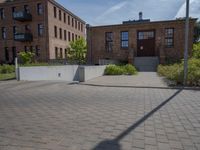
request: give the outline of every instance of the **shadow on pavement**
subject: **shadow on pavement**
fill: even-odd
[[[119,142],[132,131],[145,121],[150,117],[156,112],[169,102],[171,100],[179,94],[183,89],[178,89],[180,90],[177,90],[174,94],[164,101],[159,105],[151,111],[138,120],[132,125],[124,131],[118,135],[115,139],[110,140],[106,140],[101,142],[92,149],[93,150],[121,150],[121,146]]]

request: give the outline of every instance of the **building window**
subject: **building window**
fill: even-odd
[[[80,22],[78,22],[78,30],[80,30]]]
[[[44,27],[43,24],[38,24],[38,36],[43,36],[44,31]]]
[[[12,13],[13,15],[16,11],[16,7],[12,7]]]
[[[37,44],[35,53],[38,58],[40,55],[40,48]]]
[[[57,37],[57,26],[54,26],[54,35],[56,39]]]
[[[64,49],[60,48],[60,59],[63,59],[63,50]]]
[[[28,50],[27,46],[24,46],[24,52],[27,52]]]
[[[71,39],[71,34],[72,33],[68,32],[68,40],[70,43]]]
[[[31,32],[31,28],[30,25],[25,25],[25,31],[26,33],[30,33]]]
[[[113,33],[111,32],[106,32],[105,35],[105,47],[107,52],[111,52],[113,47]]]
[[[54,7],[54,16],[56,19],[57,15],[57,9],[58,8]]]
[[[174,28],[169,28],[165,29],[165,46],[169,48],[174,47]]]
[[[30,10],[28,5],[24,5],[24,10],[26,13],[30,13]]]
[[[62,29],[60,27],[59,31],[60,33],[60,39],[62,39]]]
[[[59,20],[62,20],[62,14],[60,9],[59,12]]]
[[[17,27],[15,26],[13,26],[13,36],[14,38],[17,33]]]
[[[12,47],[12,62],[13,64],[17,55],[16,48],[17,47]]]
[[[74,33],[72,33],[72,41],[74,41]]]
[[[81,22],[81,30],[83,33],[83,24]]]
[[[66,14],[65,12],[63,16],[64,22],[65,24],[66,22]]]
[[[8,47],[5,47],[5,60],[8,61],[9,61],[9,54]]]
[[[151,39],[155,37],[154,32],[155,31],[143,31],[145,32],[141,31],[143,32],[138,32],[138,40],[140,40]]]
[[[67,40],[67,32],[68,31],[64,30],[64,40]]]
[[[74,18],[72,18],[72,27],[74,27]]]
[[[55,59],[58,59],[59,55],[58,57],[58,49],[59,48],[55,47]]]
[[[38,15],[42,15],[43,13],[43,5],[40,3],[38,3],[37,6],[37,13]]]
[[[68,25],[70,25],[70,16],[68,14]]]
[[[129,33],[127,31],[123,31],[122,33],[121,31],[121,48],[128,48],[129,42]]]
[[[1,8],[0,11],[0,18],[3,20],[5,17],[5,12],[4,8]]]
[[[6,39],[6,28],[4,27],[2,27],[2,39]]]
[[[78,35],[75,35],[75,39],[77,40],[78,39]]]
[[[75,29],[77,29],[77,20],[75,20]]]

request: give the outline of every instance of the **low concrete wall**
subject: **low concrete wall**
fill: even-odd
[[[67,65],[65,66],[48,66],[30,67],[21,67],[19,68],[20,80],[31,81],[51,80],[72,81],[78,81],[79,77],[78,76],[78,65]]]
[[[79,80],[80,82],[84,82],[91,79],[102,76],[104,75],[104,71],[106,67],[107,66],[80,66],[79,69]]]
[[[95,78],[103,75],[105,70],[106,66],[85,66],[71,65],[68,65],[64,66],[48,66],[30,67],[19,67],[19,74],[20,80],[27,81],[50,81],[58,81],[56,80],[65,81],[77,81],[84,82],[93,78]]]

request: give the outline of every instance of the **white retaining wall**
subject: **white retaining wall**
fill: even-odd
[[[65,81],[77,81],[84,82],[93,78],[95,78],[103,75],[105,70],[106,66],[85,66],[71,65],[68,65],[64,66],[48,66],[30,67],[19,67],[19,74],[20,80],[27,81],[50,81],[58,81],[56,80]]]

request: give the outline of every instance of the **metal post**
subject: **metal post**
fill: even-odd
[[[185,26],[185,43],[184,58],[184,83],[182,84],[186,85],[187,84],[187,80],[188,66],[188,47],[189,33],[189,7],[190,1],[188,0],[186,0],[186,16],[185,21],[186,19],[185,23],[186,21]]]
[[[18,58],[16,56],[15,61],[15,72],[17,81],[19,81],[19,69],[18,62]]]

